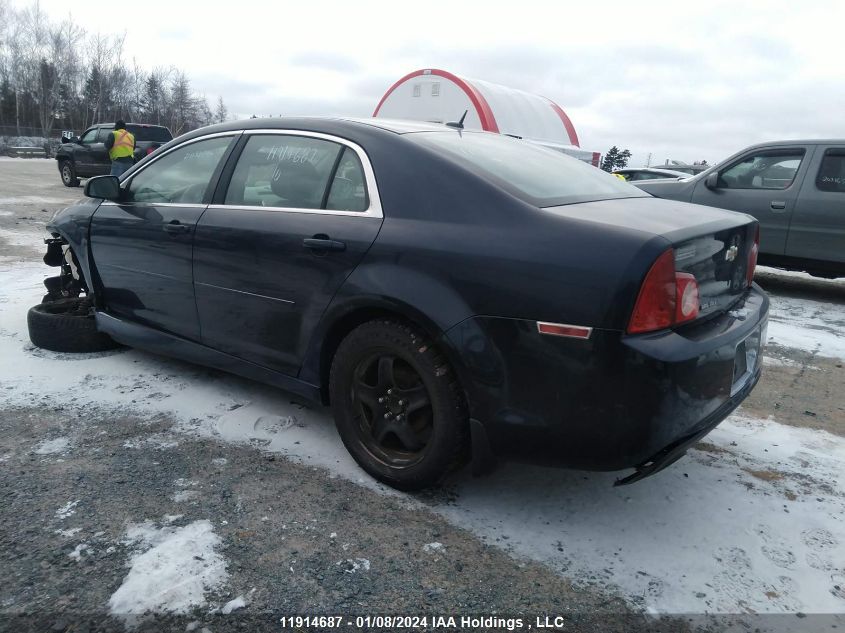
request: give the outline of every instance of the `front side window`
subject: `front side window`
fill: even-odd
[[[826,149],[816,180],[816,186],[821,191],[845,193],[845,148]]]
[[[352,150],[332,141],[309,137],[289,135],[254,135],[249,138],[237,162],[225,198],[225,204],[234,205],[305,209],[364,210],[366,206],[366,193],[360,161]]]
[[[204,196],[214,172],[232,140],[232,137],[218,137],[184,145],[166,154],[133,177],[124,198],[126,202],[155,204],[166,203],[199,204],[203,202]]]
[[[785,189],[791,185],[799,168],[804,155],[804,149],[791,149],[789,150],[770,150],[748,155],[735,164],[720,173],[718,183],[719,188],[738,189]]]
[[[112,134],[114,128],[108,127],[101,127],[99,131],[96,142],[101,143],[105,143],[108,136]]]
[[[98,128],[94,128],[84,133],[80,140],[80,144],[85,145],[93,144],[96,140],[98,132]]]
[[[406,135],[408,139],[425,146],[461,167],[469,169],[530,204],[541,207],[547,207],[586,201],[638,197],[650,197],[647,193],[615,176],[574,158],[528,141],[492,133],[464,131],[460,134],[456,132],[425,132]]]

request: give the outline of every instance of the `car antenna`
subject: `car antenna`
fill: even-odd
[[[447,122],[446,125],[460,130],[464,129],[464,120],[467,115],[468,111],[466,109],[459,121],[455,122]]]

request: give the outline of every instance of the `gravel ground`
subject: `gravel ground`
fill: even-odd
[[[323,469],[311,467],[262,450],[261,442],[234,444],[178,431],[178,421],[165,414],[144,416],[125,408],[80,408],[64,400],[0,411],[0,630],[12,631],[161,630],[283,630],[269,615],[309,613],[547,614],[565,616],[565,631],[649,631],[726,630],[729,624],[700,618],[653,620],[614,590],[509,552],[505,543],[472,534],[425,506],[463,503],[447,489],[416,496],[380,492]],[[842,361],[811,351],[774,347],[763,379],[742,410],[758,418],[776,417],[779,423],[845,436],[845,404]],[[35,261],[40,257],[43,226],[54,211],[81,196],[81,189],[62,188],[53,160],[0,161],[0,255],[6,262]],[[133,587],[140,604],[181,604],[183,613],[144,620],[109,615],[109,605],[145,563],[161,582]],[[764,272],[757,280],[776,295],[845,304],[844,287],[802,278],[791,280]],[[831,624],[793,615],[767,620],[764,630],[807,631]],[[174,567],[201,585],[174,590],[166,585],[166,570]],[[700,454],[709,457],[725,450],[703,443]]]

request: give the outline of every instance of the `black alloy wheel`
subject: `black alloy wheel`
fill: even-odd
[[[362,360],[355,369],[352,387],[352,400],[359,423],[358,432],[364,445],[374,457],[391,467],[405,467],[417,462],[421,459],[431,437],[433,426],[431,399],[419,373],[407,362],[398,357],[388,349],[383,349]]]
[[[367,322],[350,332],[340,345],[332,362],[329,389],[336,425],[344,444],[358,464],[374,477],[394,487],[405,490],[421,489],[438,483],[467,457],[468,417],[464,396],[453,370],[423,332],[402,322],[384,319]]]

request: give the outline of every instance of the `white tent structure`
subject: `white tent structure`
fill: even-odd
[[[598,166],[599,153],[581,149],[578,137],[572,122],[560,106],[545,97],[485,81],[463,78],[441,69],[421,69],[408,74],[391,86],[374,110],[373,117],[415,120],[442,123],[458,120],[467,111],[464,126],[468,129],[477,129],[520,137],[570,155]]]

